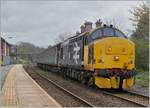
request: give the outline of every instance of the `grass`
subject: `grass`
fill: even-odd
[[[138,85],[145,87],[148,87],[149,85],[149,71],[148,70],[146,71],[140,70],[136,70],[138,71],[138,75],[136,77],[135,83]]]
[[[20,59],[19,58],[18,63],[23,64],[27,64],[31,62],[28,60],[22,59]]]

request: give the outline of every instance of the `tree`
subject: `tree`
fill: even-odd
[[[112,25],[116,28],[122,30],[124,29],[124,25],[116,20],[114,19],[108,19],[110,20],[106,20],[106,25]]]
[[[62,33],[64,34],[60,34],[58,37],[58,38],[55,39],[55,43],[57,44],[62,42],[66,40],[68,38],[74,36],[74,34],[70,33]]]
[[[41,52],[45,50],[45,48],[41,48],[34,45],[30,43],[24,42],[19,42],[17,45],[17,52],[16,57],[17,55],[17,61],[15,62],[22,63],[26,63],[33,62],[34,59],[36,59],[36,55]]]
[[[144,3],[138,7],[135,8],[131,11],[130,11],[133,15],[133,17],[129,19],[133,21],[133,24],[135,27],[136,28],[133,34],[132,33],[132,37],[136,38],[137,39],[143,39],[148,41],[149,37],[149,7],[148,9],[147,4]]]
[[[133,25],[135,26],[135,31],[134,29],[132,36],[131,34],[131,39],[135,42],[136,48],[136,67],[140,69],[148,70],[149,66],[149,10],[147,6],[148,5],[144,3],[138,7],[135,8],[131,11],[130,12],[132,13],[133,17],[129,19],[133,21]]]

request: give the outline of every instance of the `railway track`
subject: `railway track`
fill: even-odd
[[[150,97],[139,94],[133,92],[125,91],[122,93],[113,93],[105,91],[101,91],[105,94],[110,95],[121,99],[127,101],[131,102],[138,105],[138,106],[143,107],[148,107],[149,105],[149,98]]]
[[[150,97],[139,94],[127,91],[124,91],[126,92],[120,94],[120,93],[118,94],[104,91],[102,92],[105,93],[105,94],[113,96],[119,98],[123,100],[128,101],[132,103],[136,104],[141,107],[147,107],[149,104],[149,98]],[[57,87],[62,90],[69,94],[75,98],[86,104],[88,105],[86,106],[93,107],[95,106],[85,100],[81,98],[73,93],[62,87],[53,81],[44,76],[37,72],[38,76],[39,75],[50,82]]]
[[[102,93],[112,97],[115,97],[116,98],[115,101],[118,97],[118,101],[119,103],[119,100],[126,103],[130,105],[130,104],[133,105],[140,107],[147,107],[149,104],[149,97],[135,93],[134,93],[127,91],[119,92],[119,93],[117,92],[113,93],[115,92],[106,91],[99,89],[95,89],[95,90],[92,88],[88,88],[95,91],[95,93],[99,94],[99,93],[103,94]],[[35,71],[35,73],[49,82],[57,88],[61,90],[67,94],[68,94],[75,99],[81,102],[81,104],[85,105],[83,106],[93,107],[97,106],[97,102],[96,105],[94,101],[94,103],[88,100],[88,101],[80,97],[80,95],[77,95],[70,91],[70,89],[67,89],[59,85],[62,83],[58,84],[56,80],[55,82],[55,79],[52,79],[52,80],[44,74],[41,73],[36,70],[37,69],[32,68],[33,71]]]
[[[59,89],[63,91],[71,96],[76,99],[83,103],[86,107],[95,107],[95,106],[85,100],[73,93],[64,88],[53,81],[44,76],[37,72],[36,72],[39,76],[43,78],[52,84]]]

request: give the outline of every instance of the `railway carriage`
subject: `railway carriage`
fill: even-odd
[[[127,38],[124,33],[112,26],[113,25],[107,26],[106,25],[102,26],[99,22],[96,28],[92,29],[92,23],[90,22],[86,22],[84,26],[81,26],[81,33],[77,34],[74,36],[57,45],[53,46],[55,47],[50,48],[48,53],[42,52],[45,54],[41,56],[38,56],[42,59],[46,58],[44,59],[47,61],[53,61],[51,62],[40,62],[43,60],[39,60],[38,64],[41,68],[46,63],[46,67],[52,65],[54,65],[60,69],[59,72],[63,74],[65,76],[73,78],[81,81],[82,83],[87,84],[90,86],[95,85],[100,88],[104,88],[111,89],[109,88],[118,89],[127,89],[131,88],[134,84],[134,80],[137,73],[135,69],[135,47],[134,43]]]

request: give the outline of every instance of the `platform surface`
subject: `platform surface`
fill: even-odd
[[[25,71],[22,66],[23,65],[14,65],[9,72],[7,76],[6,80],[2,89],[1,97],[1,105],[5,107],[6,105],[6,107],[10,106],[14,107],[18,106],[16,107],[58,107],[62,106],[58,103],[50,96],[34,81]]]

